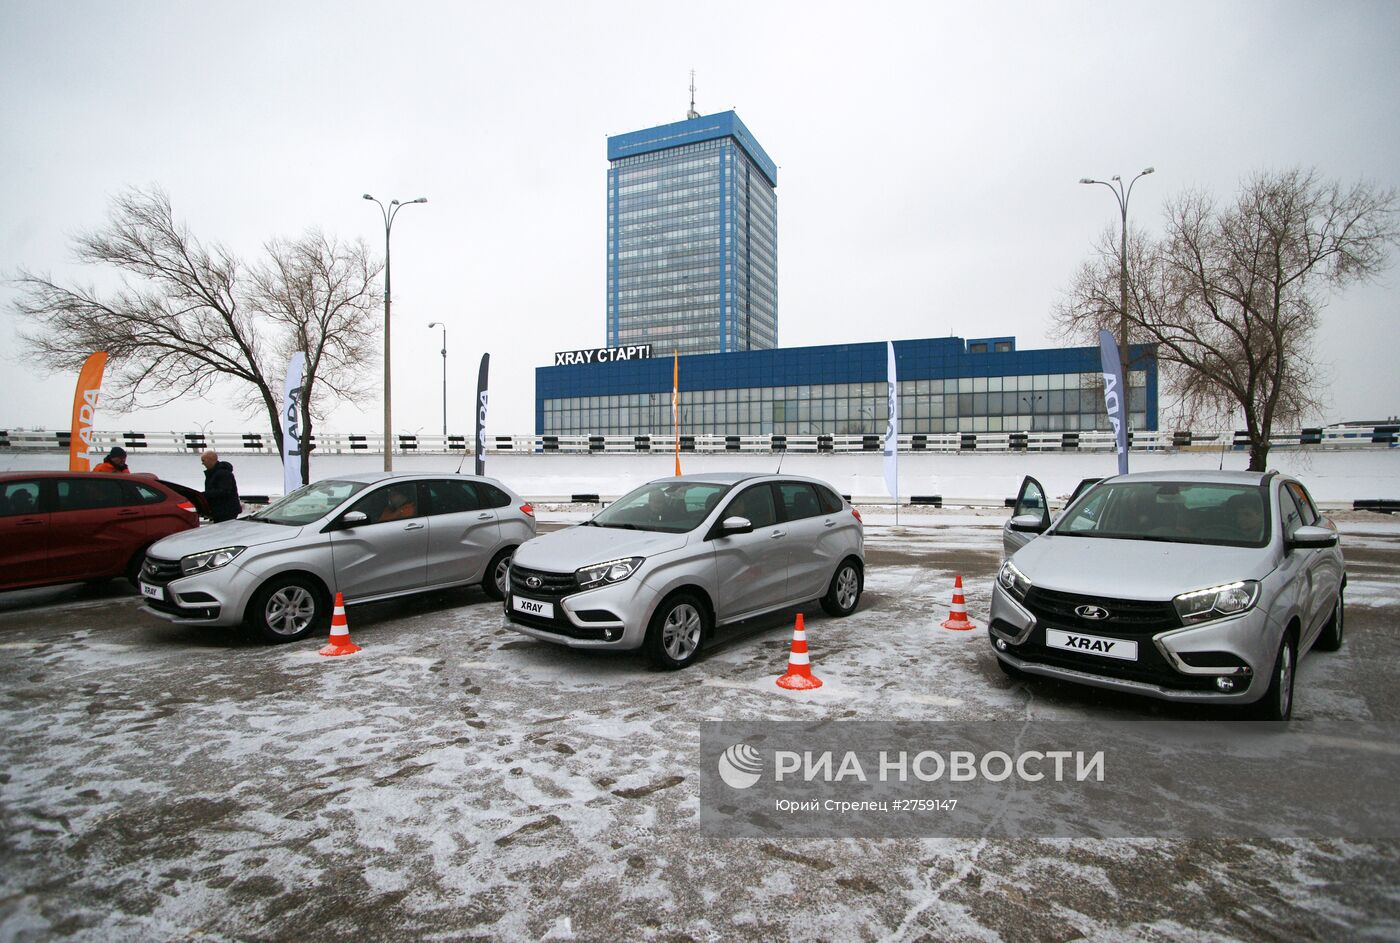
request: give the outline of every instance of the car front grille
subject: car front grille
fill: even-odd
[[[180,577],[182,573],[179,561],[170,561],[148,556],[145,559],[140,572],[141,580],[153,585],[162,586]]]
[[[512,593],[534,599],[551,600],[560,599],[581,591],[576,576],[572,573],[558,573],[529,569],[513,564],[510,568],[510,583]],[[537,580],[539,585],[530,585]]]
[[[1024,600],[1024,606],[1032,612],[1040,623],[1056,628],[1072,629],[1088,633],[1096,632],[1129,637],[1139,637],[1181,627],[1175,607],[1171,602],[1114,599],[1052,591],[1032,585]],[[1096,607],[1107,612],[1107,617],[1099,619],[1084,618],[1075,611],[1084,606]]]

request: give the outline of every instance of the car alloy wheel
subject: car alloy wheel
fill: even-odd
[[[489,598],[499,600],[504,598],[509,591],[510,567],[513,560],[514,547],[508,547],[499,551],[488,564],[480,587]]]
[[[854,607],[859,591],[858,578],[853,566],[845,566],[838,577],[836,598],[838,603],[843,609],[849,609]]]
[[[311,626],[316,614],[316,601],[312,593],[303,586],[292,584],[280,588],[270,595],[264,607],[263,618],[268,629],[280,636],[300,636]]]
[[[848,559],[841,563],[829,584],[827,592],[820,600],[821,606],[827,614],[837,617],[842,617],[852,614],[859,603],[861,591],[861,574],[857,563]]]
[[[662,628],[662,644],[668,656],[678,662],[687,661],[699,647],[702,629],[702,623],[700,615],[694,607],[687,603],[682,603],[675,606],[668,614]]]
[[[1277,672],[1275,682],[1279,687],[1278,701],[1280,718],[1287,719],[1291,714],[1291,704],[1293,693],[1293,674],[1294,670],[1292,646],[1285,642],[1279,656]]]

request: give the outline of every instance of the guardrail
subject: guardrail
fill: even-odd
[[[899,436],[900,453],[1053,452],[1066,451],[1101,452],[1114,450],[1113,433],[1106,431],[1034,432],[907,434]],[[276,453],[274,437],[261,432],[106,432],[94,432],[90,452],[100,454],[119,444],[129,452],[166,453],[197,453],[211,448],[225,455]],[[686,453],[762,452],[835,453],[882,452],[882,435],[769,435],[681,435],[680,450]],[[675,438],[668,435],[500,435],[488,437],[487,454],[508,452],[586,454],[669,452],[675,448]],[[1333,426],[1278,432],[1270,438],[1271,449],[1393,448],[1400,444],[1400,425],[1379,425],[1371,427]],[[1154,431],[1129,433],[1131,451],[1244,451],[1248,446],[1245,432]],[[399,434],[393,443],[395,454],[473,454],[471,436]],[[379,434],[317,433],[312,436],[312,448],[319,454],[382,453],[383,436]],[[0,449],[68,450],[69,432],[0,430]]]

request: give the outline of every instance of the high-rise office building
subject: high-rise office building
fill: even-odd
[[[674,123],[608,138],[607,255],[607,344],[611,347],[649,343],[657,356],[771,349],[777,346],[776,166],[733,111],[698,117],[692,107],[691,118]]]

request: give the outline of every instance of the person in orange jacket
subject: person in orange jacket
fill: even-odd
[[[122,447],[117,446],[112,448],[101,463],[92,468],[92,472],[117,473],[131,473],[127,463],[127,453]]]
[[[408,489],[396,487],[389,490],[387,498],[387,504],[384,510],[379,516],[378,521],[383,522],[407,519],[417,516],[416,505]]]

